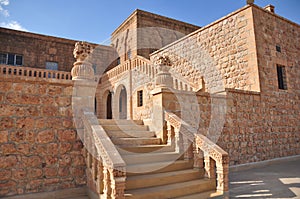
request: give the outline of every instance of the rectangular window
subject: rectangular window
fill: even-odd
[[[46,69],[49,70],[58,70],[58,63],[56,62],[46,62]]]
[[[7,54],[0,53],[0,64],[7,64]]]
[[[143,106],[143,90],[141,90],[137,92],[137,106],[139,107]]]
[[[0,64],[13,65],[19,65],[17,66],[23,65],[23,57],[24,56],[10,53],[0,53]]]
[[[286,75],[285,67],[280,65],[277,65],[277,70],[278,84],[278,88],[280,89],[287,90],[287,86]]]
[[[19,55],[16,55],[15,58],[15,65],[19,65],[17,66],[23,65],[23,56]]]

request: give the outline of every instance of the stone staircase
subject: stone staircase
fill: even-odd
[[[148,199],[179,198],[177,199],[207,198],[219,195],[216,191],[216,181],[213,179],[204,178],[204,169],[195,169],[193,165],[193,160],[185,160],[182,154],[176,153],[174,146],[166,145],[162,144],[162,140],[156,137],[154,132],[149,131],[147,126],[143,125],[143,121],[121,120],[101,120],[98,121],[117,148],[126,164],[126,175],[125,198],[132,199],[139,198],[144,199]]]

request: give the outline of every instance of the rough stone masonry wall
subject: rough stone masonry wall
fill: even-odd
[[[73,125],[72,116],[71,98],[73,90],[73,84],[71,81],[63,83],[56,82],[53,79],[51,83],[44,80],[33,79],[32,81],[18,78],[10,78],[0,77],[0,197],[5,196],[19,194],[50,191],[81,186],[86,183],[85,170],[85,162],[82,153],[83,144],[77,136]]]
[[[23,55],[23,65],[29,67],[45,69],[46,62],[58,62],[58,70],[65,71],[71,71],[72,66],[75,60],[72,55],[74,47],[76,41],[48,36],[42,35],[19,31],[0,28],[0,53],[11,53],[16,54]]]
[[[201,29],[178,41],[173,43],[159,51],[150,58],[154,61],[158,55],[168,55],[172,63],[172,68],[171,72],[178,73],[187,79],[196,82],[200,79],[199,75],[204,77],[205,85],[209,92],[218,92],[224,90],[224,88],[232,88],[251,91],[259,91],[259,83],[256,56],[255,40],[253,26],[252,11],[249,5]]]
[[[228,90],[226,95],[227,101],[227,106],[226,121],[220,138],[218,144],[230,154],[230,165],[243,164],[245,163],[261,161],[270,159],[295,155],[300,154],[299,113],[299,100],[298,104],[287,102],[282,98],[281,98],[266,100],[262,93],[254,92],[232,90]]]
[[[265,11],[255,6],[251,6],[243,9],[225,19],[215,23],[212,27],[202,30],[208,39],[198,40],[202,46],[206,47],[220,65],[216,65],[221,72],[226,92],[226,120],[217,144],[230,154],[230,165],[247,163],[300,154],[300,132],[299,94],[300,86],[299,79],[300,75],[299,64],[300,51],[299,47],[300,35],[299,25],[293,23]],[[195,41],[193,34],[189,37],[165,48],[158,54],[180,55],[183,51],[187,52],[182,57],[190,59],[194,56],[202,57],[202,52],[197,54],[192,46]],[[210,123],[210,96],[198,96],[201,122],[206,129]],[[276,64],[286,66],[288,90],[278,90]],[[172,60],[178,72],[187,72],[186,76],[192,77],[193,70],[186,70],[190,63],[184,60],[173,56]],[[252,48],[258,48],[249,58],[250,50],[245,47],[250,47],[247,36],[242,31],[243,25],[251,23],[253,28],[251,35],[255,32],[255,37],[250,37]],[[226,31],[226,24],[231,24],[232,40],[225,35],[225,43],[220,42],[217,38],[222,38],[222,32]],[[207,75],[204,81],[212,83],[214,89],[214,74],[219,75],[208,70],[203,70],[202,74]],[[254,73],[260,73],[253,76],[246,72],[251,71],[250,67],[254,67]],[[281,45],[282,53],[276,52],[276,45]],[[248,87],[247,78],[253,82],[254,86]],[[231,49],[236,45],[237,49]],[[232,44],[226,43],[230,40]]]

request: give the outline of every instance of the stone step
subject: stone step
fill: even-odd
[[[133,131],[131,130],[136,131],[148,131],[148,126],[134,124],[128,125],[109,124],[101,124],[104,129],[108,131]]]
[[[159,162],[150,163],[142,164],[126,165],[127,176],[134,176],[144,174],[151,174],[168,172],[182,170],[189,169],[193,168],[193,161],[183,160],[176,160],[178,161]]]
[[[202,168],[201,170],[197,169],[186,169],[188,170],[183,170],[167,172],[163,173],[153,174],[134,176],[131,176],[126,179],[126,190],[142,188],[172,184],[181,182],[185,182],[202,178],[204,174],[204,170]]]
[[[122,157],[124,161],[125,161],[127,165],[136,164],[141,164],[157,162],[175,161],[182,158],[182,154],[176,153],[178,152],[163,152],[159,153],[151,153],[137,154],[123,155]]]
[[[171,152],[175,150],[174,147],[175,146],[165,145],[140,145],[142,146],[128,147],[118,148],[119,151],[121,155],[131,154],[140,153],[156,153],[167,152]]]
[[[207,179],[200,179],[198,180],[193,180],[191,181],[172,184],[166,185],[147,188],[145,188],[130,190],[125,191],[125,197],[128,199],[149,199],[158,198],[163,199],[172,198],[204,192],[215,189],[215,180]]]
[[[130,146],[147,145],[156,145],[161,144],[161,139],[159,138],[111,138],[112,142],[117,145],[122,146]]]
[[[195,194],[184,196],[174,198],[177,199],[200,199],[205,198],[218,199],[222,199],[224,198],[222,193],[218,192],[217,193],[214,189],[213,191],[209,191]]]
[[[113,131],[109,130],[105,130],[109,137],[114,138],[133,138],[135,137],[140,138],[144,137],[145,138],[152,138],[156,136],[155,133],[156,132],[148,131],[142,131],[144,130],[139,131],[135,130],[127,131],[115,130]]]
[[[116,125],[114,124],[121,125],[142,125],[144,124],[142,120],[127,120],[123,119],[125,120],[121,119],[98,119],[99,123],[102,125]]]

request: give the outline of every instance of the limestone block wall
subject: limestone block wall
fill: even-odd
[[[165,47],[152,56],[151,59],[155,60],[157,56],[164,55],[168,55],[172,63],[172,72],[179,73],[183,76],[194,81],[197,83],[199,76],[203,76],[206,88],[211,92],[216,92],[224,90],[224,88],[231,88],[254,91],[260,91],[256,55],[256,47],[253,26],[253,19],[251,6],[247,6],[209,25],[204,27],[177,41]]]
[[[26,80],[19,77],[0,77],[0,197],[4,196],[37,192],[51,191],[61,189],[77,187],[86,184],[85,169],[85,162],[82,152],[83,145],[77,135],[76,130],[73,125],[71,99],[73,88],[73,81],[49,80],[35,78]]]
[[[300,25],[292,22],[280,16],[257,7],[253,7],[254,25],[256,38],[255,36],[257,48],[257,54],[259,66],[259,73],[262,93],[268,97],[274,96],[275,97],[285,97],[289,99],[294,98],[295,100],[297,93],[299,96],[300,84],[300,78],[299,80],[300,72],[300,44]],[[287,90],[281,90],[278,88],[277,73],[276,68],[277,64],[285,66],[287,85]],[[280,52],[276,51],[276,46],[280,47]]]

